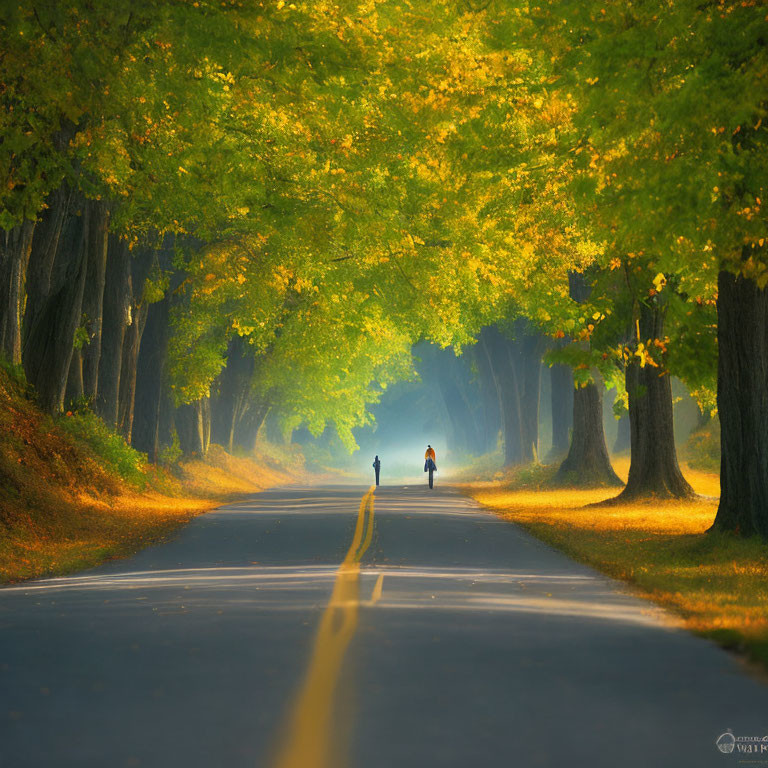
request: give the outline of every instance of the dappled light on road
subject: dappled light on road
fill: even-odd
[[[627,610],[621,598],[606,590],[601,580],[589,575],[554,575],[498,570],[383,566],[360,568],[357,562],[338,568],[333,566],[218,568],[204,568],[128,573],[119,575],[59,578],[4,589],[6,593],[18,592],[50,600],[65,592],[109,592],[111,603],[143,601],[176,603],[183,599],[186,611],[210,602],[225,607],[241,603],[256,606],[261,610],[302,611],[312,608],[329,587],[333,587],[329,608],[366,606],[384,610],[516,611],[576,616],[606,621],[648,623],[654,611]],[[550,590],[563,587],[570,593],[566,599],[553,599]],[[377,601],[361,600],[359,593],[373,593],[378,583],[379,595]],[[154,591],[180,590],[175,597],[155,596]],[[285,592],[292,593],[290,601],[285,600]]]
[[[591,755],[591,739],[582,738],[594,722],[604,723],[600,737],[618,748],[641,732],[657,733],[670,760],[694,754],[704,766],[714,739],[731,720],[749,724],[768,704],[763,689],[739,673],[735,662],[716,648],[685,633],[664,612],[618,588],[616,583],[565,557],[444,485],[428,495],[423,487],[381,486],[373,495],[361,487],[274,490],[196,519],[168,544],[81,575],[16,585],[0,590],[0,651],[13,720],[0,721],[7,752],[16,755],[35,749],[31,766],[54,765],[64,749],[76,759],[59,762],[65,768],[90,765],[77,744],[105,755],[114,742],[108,723],[130,723],[122,737],[137,765],[246,768],[370,768],[496,765],[514,736],[521,765],[533,765],[542,753],[550,764],[568,764],[573,754]],[[641,747],[621,764],[647,768],[649,754]],[[557,723],[561,741],[550,740],[551,722]],[[68,656],[66,668],[58,663],[61,651]]]

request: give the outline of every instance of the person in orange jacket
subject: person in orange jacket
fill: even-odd
[[[429,487],[433,488],[433,472],[437,469],[435,461],[436,456],[433,448],[429,444],[425,453],[425,463],[424,470],[425,472],[429,471]]]

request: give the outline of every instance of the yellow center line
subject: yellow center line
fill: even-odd
[[[375,485],[371,487],[361,501],[352,542],[338,571],[330,600],[322,616],[305,679],[295,702],[274,768],[338,768],[332,762],[333,699],[347,649],[355,633],[358,619],[360,562],[371,543],[374,524],[374,497]]]
[[[370,603],[375,604],[379,601],[382,595],[383,589],[383,583],[384,575],[382,572],[378,577],[373,590]]]

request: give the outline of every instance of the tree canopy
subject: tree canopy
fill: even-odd
[[[236,338],[242,341],[244,398],[277,415],[287,430],[305,424],[316,435],[331,424],[350,448],[355,427],[370,422],[370,407],[389,384],[415,374],[409,351],[420,339],[460,351],[475,343],[482,328],[524,319],[526,331],[550,338],[550,361],[570,364],[581,386],[600,375],[632,401],[633,368],[678,375],[708,412],[716,408],[718,280],[726,273],[764,289],[768,283],[768,246],[763,208],[768,167],[765,83],[768,71],[766,10],[757,2],[543,0],[539,3],[378,0],[323,2],[176,0],[5,2],[0,5],[2,109],[0,120],[0,226],[5,230],[2,335],[3,353],[17,363],[32,342],[35,312],[67,312],[65,342],[86,376],[79,387],[67,358],[59,367],[71,391],[88,393],[89,365],[109,366],[109,356],[92,361],[88,345],[102,332],[101,303],[87,294],[94,274],[144,321],[162,304],[169,330],[166,382],[175,408],[201,402],[223,384]],[[53,290],[50,252],[94,249],[95,231],[109,232],[109,257],[83,256],[82,268],[56,260],[70,284],[85,286],[65,296]],[[63,384],[49,399],[53,410],[63,407]],[[103,334],[112,333],[106,304]],[[574,275],[585,288],[574,296]]]

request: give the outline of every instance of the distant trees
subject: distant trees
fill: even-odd
[[[615,388],[630,425],[631,465],[626,495],[685,496],[692,492],[679,471],[673,443],[670,374],[684,380],[706,411],[718,404],[723,430],[723,494],[716,527],[746,534],[767,532],[768,467],[760,464],[766,409],[761,324],[768,269],[763,202],[766,197],[765,15],[759,5],[677,3],[609,6],[589,0],[551,0],[537,5],[493,0],[482,7],[386,3],[241,4],[72,0],[7,6],[0,13],[5,54],[0,60],[3,112],[0,122],[0,351],[25,370],[45,408],[55,414],[72,402],[87,403],[153,458],[175,435],[186,450],[204,451],[210,440],[249,447],[267,413],[288,432],[303,424],[318,436],[331,424],[348,448],[388,384],[413,374],[412,345],[422,339],[469,356],[487,392],[495,391],[508,464],[536,457],[542,360],[552,371],[553,454],[569,453],[560,477],[615,483],[597,422],[601,385]],[[488,419],[468,402],[458,375],[438,385],[457,425],[480,450],[490,445]],[[573,429],[563,410],[573,375]]]

